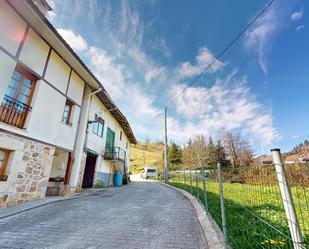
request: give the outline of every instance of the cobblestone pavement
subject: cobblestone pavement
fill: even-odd
[[[188,248],[193,249],[206,248],[204,237],[194,209],[186,198],[178,192],[155,182],[136,182],[128,186],[115,189],[107,189],[79,198],[55,203],[24,212],[20,214],[0,220],[0,248],[8,248],[12,249],[21,248],[75,248],[85,248],[89,249],[96,248],[111,249],[156,248]]]

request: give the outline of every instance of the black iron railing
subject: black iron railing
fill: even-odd
[[[116,160],[125,161],[126,151],[119,147],[106,147],[105,150],[104,155],[104,159],[107,160]]]
[[[5,95],[0,107],[0,121],[19,128],[24,128],[25,123],[28,113],[31,111],[32,107],[19,101],[15,100],[9,96]]]

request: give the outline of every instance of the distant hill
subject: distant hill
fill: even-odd
[[[163,154],[164,144],[160,142],[154,143],[152,143],[138,142],[137,145],[132,145],[131,148],[131,164],[130,172],[133,173],[142,173],[144,169],[144,167],[152,165],[152,166],[156,166],[161,169],[162,162],[162,158]]]

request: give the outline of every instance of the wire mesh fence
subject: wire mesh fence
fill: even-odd
[[[309,248],[309,164],[294,164],[284,166],[286,177],[291,195],[294,201],[294,204],[283,195],[280,186],[282,180],[278,175],[276,169],[276,165],[256,166],[232,168],[230,167],[222,167],[221,172],[225,219],[222,221],[222,212],[220,202],[220,186],[218,178],[219,174],[218,169],[215,165],[204,167],[189,168],[172,172],[169,173],[169,183],[174,186],[185,190],[196,196],[200,203],[204,205],[206,211],[212,218],[223,232],[226,232],[227,242],[230,248],[238,249],[257,248],[282,248],[286,249],[291,248]],[[290,212],[291,204],[295,208],[301,232],[304,239],[304,243],[296,243],[295,237],[291,236],[291,230],[289,227],[293,221],[291,215],[287,217],[287,212]]]

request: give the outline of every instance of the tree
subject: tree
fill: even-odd
[[[176,170],[180,168],[180,164],[182,163],[182,151],[180,146],[176,145],[176,144],[177,143],[173,142],[168,146],[168,154],[169,170]]]
[[[189,139],[187,143],[184,147],[182,151],[183,157],[183,164],[185,168],[200,167],[206,164],[206,144],[203,134],[198,136],[193,139],[195,140]]]
[[[206,161],[207,165],[212,167],[216,167],[216,165],[218,161],[218,157],[217,148],[213,141],[212,137],[210,135],[208,143],[206,147]]]
[[[248,141],[241,137],[241,134],[239,133],[226,132],[223,136],[223,140],[225,149],[232,166],[234,168],[242,166],[250,166],[253,162],[253,152],[250,146],[249,145]]]
[[[226,167],[230,166],[230,162],[227,158],[227,155],[226,155],[224,147],[221,145],[221,141],[219,140],[216,146],[216,152],[217,158],[217,162],[220,162],[222,167]]]
[[[206,148],[206,144],[205,139],[203,135],[198,135],[194,140],[192,144],[192,154],[194,165],[200,167],[206,164],[207,163],[206,159],[207,157]]]
[[[193,156],[192,141],[190,138],[188,141],[184,146],[182,150],[182,160],[183,168],[190,168],[194,165],[193,158]]]

